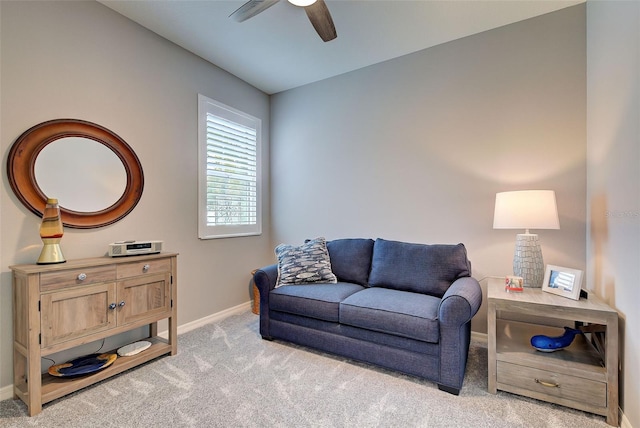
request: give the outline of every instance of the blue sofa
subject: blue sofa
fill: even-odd
[[[390,369],[436,382],[440,390],[458,395],[462,386],[470,341],[470,322],[480,307],[482,296],[480,285],[471,275],[471,268],[464,245],[425,245],[377,239],[338,239],[326,243],[332,271],[336,278],[334,283],[317,282],[303,285],[280,285],[278,263],[255,271],[254,280],[260,295],[260,333],[263,339],[286,341]]]

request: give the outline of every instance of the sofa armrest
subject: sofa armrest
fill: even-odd
[[[441,323],[452,325],[462,325],[469,321],[478,311],[482,302],[482,293],[480,285],[478,281],[471,277],[465,277],[455,280],[443,296],[440,303],[438,316]]]
[[[276,263],[257,270],[254,274],[254,283],[258,289],[260,297],[260,333],[263,338],[267,339],[271,338],[269,331],[269,299],[270,291],[274,289],[278,278],[278,267]]]
[[[457,395],[462,387],[468,354],[470,339],[470,332],[471,318],[477,313],[482,301],[482,292],[478,281],[471,277],[466,277],[455,280],[442,297],[439,308],[438,315],[440,323],[440,373],[439,388]]]
[[[261,268],[256,271],[254,275],[254,282],[262,295],[263,290],[269,291],[275,288],[276,283],[278,275],[277,264],[274,264]]]

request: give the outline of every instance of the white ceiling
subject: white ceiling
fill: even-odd
[[[260,14],[242,23],[238,23],[227,17],[242,4],[244,0],[97,0],[105,5],[167,39],[220,67],[267,93],[271,94],[337,75],[473,34],[581,3],[585,0],[499,0],[495,1],[477,0],[415,0],[411,1],[389,0],[325,0],[335,23],[338,39],[325,43],[317,36],[303,9],[283,0]]]

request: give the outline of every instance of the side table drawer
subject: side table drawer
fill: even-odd
[[[607,407],[606,383],[604,383],[551,371],[537,369],[510,363],[497,361],[497,382],[541,393],[553,397],[557,397],[588,404],[603,407]]]

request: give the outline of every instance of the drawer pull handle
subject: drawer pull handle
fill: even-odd
[[[143,272],[147,272],[149,270],[150,266],[149,264],[145,264],[143,267]]]
[[[114,310],[116,307],[116,303],[112,303],[109,305],[109,309],[111,310]]]
[[[535,381],[537,383],[543,385],[541,386],[549,387],[553,387],[558,388],[561,386],[557,383],[555,383],[543,381],[536,378]]]
[[[121,307],[125,306],[125,301],[121,301],[119,304],[120,308]]]
[[[80,281],[84,281],[87,277],[88,276],[84,273],[80,273],[77,277],[78,280]]]

